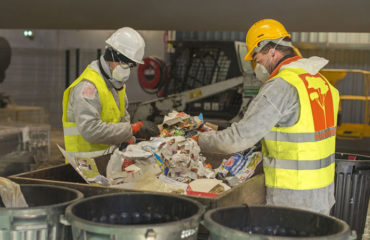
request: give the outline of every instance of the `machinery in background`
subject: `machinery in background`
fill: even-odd
[[[370,96],[370,72],[368,71],[349,69],[323,69],[322,74],[334,85],[340,90],[340,102],[338,118],[337,132],[336,147],[337,151],[369,155],[370,153]]]
[[[256,95],[261,84],[254,76],[251,63],[243,60],[247,51],[244,43],[231,41],[223,42],[217,41],[201,42],[186,41],[176,42],[170,42],[175,50],[170,56],[170,69],[167,77],[161,78],[161,73],[167,74],[167,70],[157,62],[156,64],[154,58],[144,60],[145,64],[138,70],[139,82],[145,91],[157,92],[160,97],[156,99],[144,102],[130,104],[134,109],[132,116],[134,121],[141,120],[150,120],[160,123],[165,115],[173,110],[184,111],[192,115],[196,115],[203,113],[207,121],[215,123],[219,125],[227,125],[231,122],[240,119],[252,98]]]
[[[159,97],[163,96],[164,92],[163,93],[163,88],[167,82],[168,78],[168,68],[164,60],[157,57],[147,57],[143,59],[144,63],[139,65],[138,70],[138,79],[140,85],[144,91],[151,94],[154,93]]]
[[[340,99],[339,118],[337,130],[337,137],[345,139],[355,139],[370,138],[370,72],[356,69],[324,69],[320,72],[335,86],[341,84],[345,84],[345,89],[340,94]],[[352,113],[355,111],[360,112],[362,116],[357,116]]]
[[[0,176],[6,176],[34,169],[50,159],[50,125],[47,124],[47,115],[42,107],[30,106],[18,106],[11,103],[10,97],[5,94],[0,92]],[[10,45],[5,38],[0,37],[0,84],[5,80],[5,72],[10,64],[11,56],[11,50]]]
[[[192,115],[203,114],[207,121],[215,123],[221,126],[225,126],[241,118],[252,98],[256,95],[261,84],[254,76],[251,61],[243,61],[247,50],[244,42],[224,41],[175,41],[169,43],[174,47],[174,52],[170,54],[170,71],[163,61],[157,58],[149,58],[145,60],[145,64],[140,67],[138,72],[140,84],[146,92],[157,93],[159,98],[144,102],[130,103],[133,120],[150,120],[160,123],[164,115],[173,110],[184,111]],[[370,88],[370,72],[360,70],[338,69],[324,69],[320,72],[334,85],[347,83],[341,94],[340,112],[337,131],[337,137],[348,139],[370,138],[370,106],[369,102]],[[361,91],[352,92],[352,88],[358,88],[359,84],[354,81],[363,81]],[[355,109],[363,115],[360,120],[352,113]],[[298,49],[294,49],[297,54],[301,55]]]
[[[11,57],[11,50],[9,42],[4,38],[2,37],[0,37],[0,84],[4,81],[5,77],[5,72],[9,65],[10,65]],[[8,96],[4,93],[0,92],[0,108],[5,108],[10,102],[10,97]]]
[[[50,160],[50,125],[34,121],[38,119],[31,116],[37,114],[41,116],[43,112],[43,108],[35,108],[31,109],[27,108],[10,110],[0,109],[0,176],[8,176],[14,174],[32,170],[38,168]],[[23,122],[20,117],[15,118],[7,113],[16,113],[16,115],[23,116]],[[11,121],[4,121],[11,117]],[[5,118],[6,115],[9,118]]]

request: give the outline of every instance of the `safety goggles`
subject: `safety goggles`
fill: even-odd
[[[278,38],[276,39],[267,39],[260,42],[257,45],[253,50],[252,57],[254,58],[255,55],[262,50],[264,46],[265,46],[270,42],[277,44],[275,45],[280,45],[289,47],[293,47],[292,43],[289,41],[283,40],[286,38]]]
[[[130,68],[131,69],[137,66],[137,64],[133,62],[127,62],[129,63],[122,62],[120,61],[119,63],[122,68],[126,69]]]
[[[120,66],[125,69],[130,68],[130,69],[136,67],[137,65],[137,63],[131,60],[123,55],[118,53],[113,50],[111,52],[113,61],[119,62]]]

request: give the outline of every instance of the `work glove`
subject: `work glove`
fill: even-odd
[[[192,136],[189,137],[198,143],[199,134]]]
[[[136,139],[133,135],[130,139],[124,142],[119,145],[119,150],[121,150],[125,149],[128,145],[133,144],[135,144],[136,140]]]
[[[143,121],[135,123],[135,130],[134,129],[133,130],[133,135],[138,139],[143,139],[148,140],[152,137],[156,137],[157,136],[161,133],[160,132],[157,125],[153,122],[149,121]],[[140,122],[141,123],[141,127],[139,128],[136,127],[139,126],[140,126]],[[136,130],[138,131],[135,132],[135,131]]]
[[[143,122],[139,121],[138,122],[131,124],[132,132],[133,136],[134,135],[143,127]]]

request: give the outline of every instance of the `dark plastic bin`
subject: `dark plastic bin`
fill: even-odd
[[[351,229],[357,231],[357,239],[361,239],[364,232],[365,225],[369,202],[370,188],[370,156],[342,153],[336,153],[336,165],[335,188],[335,196],[336,202],[332,210],[332,215],[345,221],[350,225]]]
[[[204,216],[204,225],[210,232],[210,236],[209,240],[291,240],[295,239],[314,240],[351,240],[355,239],[348,224],[341,220],[333,217],[309,211],[284,207],[270,206],[248,206],[234,206],[209,210]]]
[[[113,193],[86,198],[71,205],[66,209],[66,217],[71,223],[74,240],[99,240],[124,240],[128,239],[133,240],[177,240],[196,240],[198,232],[199,223],[205,211],[205,207],[197,201],[180,196],[176,196],[168,194],[138,193]]]

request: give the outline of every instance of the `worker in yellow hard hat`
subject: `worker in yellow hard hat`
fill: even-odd
[[[246,150],[262,140],[262,147],[265,182],[267,188],[266,197],[267,204],[305,209],[328,214],[334,202],[335,141],[339,96],[338,91],[319,72],[329,61],[319,57],[302,58],[296,55],[291,40],[291,36],[280,22],[272,19],[264,19],[252,25],[246,36],[246,43],[248,52],[244,59],[254,61],[256,77],[263,83],[258,94],[250,104],[247,111],[239,122],[234,123],[226,130],[201,133],[197,141],[203,152],[222,153],[233,153]]]

